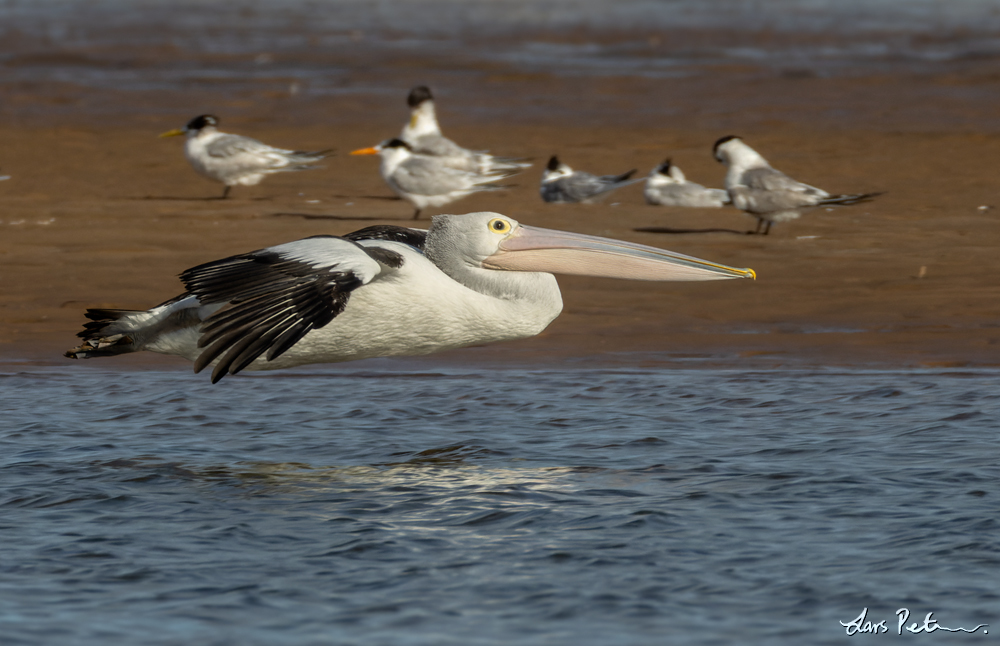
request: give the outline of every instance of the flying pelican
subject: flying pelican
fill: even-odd
[[[410,91],[407,102],[411,110],[411,117],[403,129],[399,138],[408,143],[415,153],[436,157],[444,164],[458,169],[480,174],[498,171],[520,171],[532,165],[512,158],[497,157],[485,152],[465,149],[443,135],[436,118],[435,103],[429,87],[417,86]]]
[[[491,184],[509,176],[512,172],[498,170],[483,172],[458,169],[450,165],[441,157],[415,153],[410,145],[401,139],[396,138],[382,142],[376,146],[352,151],[350,155],[369,155],[376,154],[381,157],[380,172],[384,180],[396,194],[412,203],[415,208],[413,219],[418,219],[422,210],[428,207],[441,207],[476,192],[496,190],[504,187]]]
[[[211,115],[201,115],[189,121],[184,128],[161,133],[160,138],[186,135],[185,156],[196,171],[209,178],[225,184],[222,200],[227,197],[232,186],[237,185],[253,186],[257,184],[268,174],[317,168],[314,164],[331,154],[332,149],[312,152],[294,151],[272,147],[252,138],[222,132],[217,129],[218,117]]]
[[[668,159],[653,169],[647,177],[644,192],[647,203],[655,205],[695,207],[719,207],[731,203],[727,191],[720,189],[713,189],[688,181],[679,167],[672,164],[672,159]]]
[[[728,167],[725,184],[733,205],[757,219],[757,228],[751,233],[760,234],[762,225],[767,222],[762,235],[768,235],[772,222],[782,222],[798,218],[808,208],[820,206],[845,206],[869,201],[882,193],[871,193],[848,195],[832,195],[823,190],[797,181],[772,167],[762,156],[736,136],[727,136],[718,140],[713,147],[714,158]]]
[[[551,156],[541,180],[540,193],[543,201],[553,203],[590,203],[621,187],[640,181],[641,179],[628,179],[635,173],[636,169],[614,176],[597,176],[590,173],[576,171],[558,160],[557,156]]]
[[[212,382],[244,370],[280,369],[309,363],[338,362],[375,357],[419,355],[476,344],[529,337],[540,333],[562,310],[562,299],[555,277],[549,272],[655,281],[755,278],[753,270],[733,268],[652,247],[603,238],[530,227],[497,213],[484,212],[461,215],[437,215],[428,230],[376,225],[342,236],[316,236],[203,264],[179,275],[187,292],[147,311],[88,309],[82,344],[65,354],[73,359],[106,356],[145,350],[182,356],[194,362],[195,373],[214,363]]]

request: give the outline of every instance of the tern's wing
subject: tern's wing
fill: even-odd
[[[581,201],[599,194],[609,187],[609,183],[596,176],[589,173],[581,172],[576,172],[571,175],[561,178],[556,182],[562,194],[570,201]]]
[[[820,199],[829,195],[824,191],[815,187],[799,182],[779,171],[769,167],[751,169],[744,172],[741,177],[741,183],[751,189],[769,191],[793,192]]]
[[[596,197],[626,185],[644,180],[644,178],[632,179],[622,179],[631,173],[621,176],[611,176],[599,177],[583,172],[576,172],[571,175],[557,180],[560,192],[564,195],[567,201],[579,202]]]
[[[401,163],[393,173],[392,179],[401,190],[418,195],[440,195],[459,190],[465,190],[477,185],[500,179],[500,176],[476,174],[451,167],[433,157],[421,156],[414,156]]]
[[[402,266],[403,257],[392,250],[362,247],[354,241],[332,236],[317,236],[207,263],[183,272],[180,277],[189,292],[203,304],[228,304],[203,322],[198,346],[204,349],[195,363],[196,373],[220,357],[212,376],[213,384],[227,374],[236,374],[265,353],[269,362],[284,353],[312,330],[324,327],[345,309],[351,292],[372,280],[387,268]]]
[[[416,153],[434,156],[445,157],[470,157],[475,156],[473,152],[462,147],[451,140],[439,134],[430,134],[417,138],[410,143]]]
[[[251,138],[238,135],[223,135],[210,142],[205,149],[210,156],[220,158],[232,158],[247,155],[253,155],[258,156],[279,153],[289,153],[293,152],[273,147]]]

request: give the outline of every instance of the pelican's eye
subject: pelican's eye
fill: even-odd
[[[510,232],[511,226],[509,222],[503,219],[498,218],[494,218],[487,224],[492,232],[500,234],[504,234]]]

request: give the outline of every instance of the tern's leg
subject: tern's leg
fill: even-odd
[[[415,220],[419,219],[421,211],[421,209],[417,208],[414,213],[413,218]]]
[[[229,193],[232,186],[226,185],[224,189],[224,191],[220,199],[227,199]]]
[[[750,234],[760,234],[762,225],[763,225],[764,220],[762,218],[758,218],[758,220],[756,228],[751,232],[747,232]]]
[[[765,228],[763,232],[763,235],[768,235],[772,222],[768,220]]]

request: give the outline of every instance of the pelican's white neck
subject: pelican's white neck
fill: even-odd
[[[562,311],[561,294],[555,276],[549,273],[510,271],[487,269],[482,266],[484,257],[469,247],[466,240],[459,236],[459,231],[449,226],[446,218],[438,217],[433,222],[426,239],[425,252],[427,258],[452,279],[470,289],[489,298],[505,309],[520,311],[520,317],[527,311],[546,325]]]

